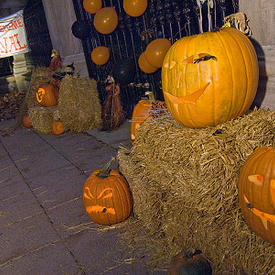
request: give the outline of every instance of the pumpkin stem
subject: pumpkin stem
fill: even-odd
[[[111,167],[112,163],[116,160],[115,159],[113,156],[110,161],[104,166],[96,176],[102,178],[106,178],[110,176]]]
[[[151,103],[156,101],[155,98],[154,93],[152,91],[148,91],[144,93],[146,94],[144,95],[148,96],[150,104]]]

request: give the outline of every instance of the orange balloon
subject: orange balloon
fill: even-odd
[[[108,48],[104,46],[99,46],[95,48],[94,48],[91,54],[91,58],[94,63],[98,65],[102,65],[106,63],[109,60],[110,54],[109,48]]]
[[[123,0],[123,7],[125,11],[128,15],[133,17],[137,17],[143,14],[145,11],[147,7],[147,0]]]
[[[83,6],[86,11],[91,14],[95,14],[96,12],[102,8],[102,0],[83,0]]]
[[[106,34],[108,34],[114,31],[117,26],[118,22],[118,17],[116,11],[114,7],[105,7],[96,12],[95,16],[94,17],[94,25],[96,29],[99,33]]]
[[[145,52],[143,52],[139,57],[138,62],[139,68],[145,73],[149,73],[147,74],[154,73],[158,68],[151,65],[147,60],[145,56]]]
[[[171,46],[171,42],[167,39],[163,38],[159,38],[154,40],[147,45],[145,52],[145,56],[148,62],[153,66],[158,68],[162,67],[162,64],[165,56],[168,50]]]

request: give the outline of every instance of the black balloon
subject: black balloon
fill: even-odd
[[[127,85],[132,82],[135,76],[135,72],[136,73],[134,60],[130,59],[124,59],[124,60],[117,62],[113,67],[113,76],[115,80],[115,82],[120,84],[121,85]]]
[[[88,37],[90,32],[90,29],[89,22],[85,21],[75,21],[72,26],[71,29],[74,36],[80,39],[84,39]]]

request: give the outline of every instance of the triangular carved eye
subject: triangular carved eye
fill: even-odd
[[[262,186],[264,181],[264,179],[263,175],[249,175],[248,178],[248,180],[258,186]]]

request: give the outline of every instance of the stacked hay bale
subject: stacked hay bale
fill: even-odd
[[[275,112],[267,110],[254,110],[250,114],[214,127],[208,127],[200,129],[187,128],[177,123],[168,112],[139,128],[138,137],[132,150],[121,148],[118,153],[120,169],[130,185],[134,201],[134,214],[137,220],[125,231],[125,237],[129,245],[150,258],[150,264],[154,267],[167,267],[171,258],[183,249],[191,248],[200,249],[210,261],[215,274],[223,274],[228,271],[238,275],[244,272],[248,274],[274,274],[275,270],[274,253],[274,246],[266,242],[249,230],[242,217],[238,201],[237,181],[240,169],[247,157],[257,148],[266,145],[274,145],[275,121]]]
[[[26,98],[29,116],[35,130],[47,134],[51,132],[52,124],[56,117],[62,121],[65,129],[77,132],[82,132],[91,129],[100,127],[102,122],[101,119],[101,107],[97,90],[97,84],[95,80],[91,79],[85,79],[75,76],[66,76],[62,79],[59,92],[58,105],[53,107],[43,107],[36,101],[36,92],[41,84],[45,84],[50,82],[49,77],[49,70],[45,67],[38,67],[33,70],[29,91]]]
[[[47,134],[51,133],[52,129],[52,124],[54,120],[54,114],[57,110],[57,108],[56,106],[50,107],[36,106],[29,109],[29,117],[31,122],[34,129],[42,133]]]
[[[97,90],[97,85],[95,80],[91,79],[88,80],[74,76],[66,76],[61,83],[59,94],[58,110],[60,114],[61,119],[66,129],[77,132],[81,132],[95,128],[100,127],[102,122],[101,119],[101,107]]]
[[[26,99],[28,109],[32,108],[33,107],[40,106],[36,99],[36,92],[38,89],[40,85],[49,83],[50,81],[49,76],[50,78],[50,72],[48,68],[49,67],[40,67],[38,66],[33,69],[30,82],[29,91],[27,92]]]

